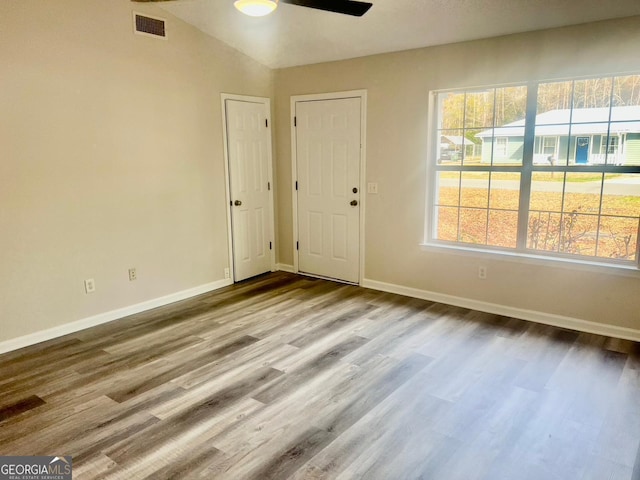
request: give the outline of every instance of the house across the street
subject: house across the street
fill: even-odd
[[[534,164],[593,165],[609,164],[622,165],[640,165],[640,106],[619,106],[621,107],[559,109],[542,113],[536,116],[534,155]],[[481,132],[476,136],[482,140],[481,163],[490,163],[493,155],[493,163],[521,163],[523,156],[525,121],[523,119],[508,124]]]
[[[462,136],[450,135],[441,135],[440,144],[440,160],[443,161],[449,160],[456,161],[462,159],[462,152],[464,151],[465,157],[474,156],[475,154],[475,148],[480,146],[475,144],[470,140]]]

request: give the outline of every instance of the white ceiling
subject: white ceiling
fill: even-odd
[[[280,4],[273,14],[260,18],[244,16],[233,7],[233,0],[178,0],[161,4],[162,8],[269,67],[277,68],[351,58],[374,54],[449,43],[635,15],[640,15],[640,0],[370,0],[374,5],[366,15],[359,18],[284,4]]]

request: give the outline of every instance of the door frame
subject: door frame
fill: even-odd
[[[291,96],[290,105],[291,147],[292,171],[291,187],[292,195],[293,225],[293,243],[292,247],[294,264],[293,273],[299,273],[299,260],[296,245],[299,237],[297,192],[295,186],[297,179],[297,144],[295,120],[296,112],[296,103],[301,102],[344,99],[353,98],[359,98],[361,102],[360,135],[360,180],[359,191],[361,192],[360,199],[359,232],[359,277],[358,284],[362,285],[364,279],[365,255],[365,215],[367,190],[366,189],[366,143],[367,89],[316,94],[297,95]]]
[[[268,132],[267,146],[268,162],[268,181],[270,182],[268,222],[270,238],[273,243],[273,247],[270,251],[270,267],[272,272],[276,270],[275,263],[275,255],[276,249],[274,215],[274,196],[272,136],[271,105],[270,99],[266,97],[259,97],[233,94],[221,93],[222,124],[224,162],[225,188],[226,213],[227,219],[228,255],[228,262],[231,282],[235,282],[235,267],[233,247],[232,212],[230,188],[230,163],[228,143],[227,121],[226,100],[231,100],[250,103],[259,103],[265,105],[266,109],[266,116],[268,124],[267,128]]]

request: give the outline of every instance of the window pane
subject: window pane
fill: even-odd
[[[511,210],[517,211],[519,206],[520,182],[520,173],[502,173],[492,172],[491,179],[489,205],[490,209]]]
[[[548,211],[531,211],[529,217],[527,239],[527,246],[531,249],[558,252],[562,220],[561,214]]]
[[[640,217],[640,174],[606,174],[604,179],[602,203],[602,215],[608,215],[634,217],[636,218]]]
[[[463,172],[461,180],[461,197],[460,205],[466,207],[488,208],[489,172]]]
[[[577,109],[602,109],[604,114],[608,115],[612,90],[612,78],[604,77],[606,78],[600,78],[580,80],[575,81],[574,85],[573,102],[574,111]]]
[[[613,106],[640,106],[640,75],[632,75],[630,76],[616,77],[614,81]]]
[[[562,206],[564,173],[558,172],[533,172],[532,177],[530,204],[529,209],[533,212],[539,212],[543,213],[552,212],[562,212]]]
[[[594,256],[595,252],[598,224],[598,215],[582,215],[575,212],[563,213],[559,241],[559,253],[566,253],[589,256]]]
[[[494,109],[495,93],[494,88],[480,91],[467,92],[465,108],[465,127],[472,128],[485,128],[494,126]]]
[[[482,165],[482,156],[483,140],[477,135],[483,131],[482,129],[464,129],[464,165]]]
[[[600,197],[602,182],[602,173],[575,173],[571,172],[566,174],[563,211],[566,213],[583,213],[598,214],[600,206]]]
[[[462,130],[453,130],[440,130],[438,133],[439,142],[437,164],[454,165],[460,165],[464,154],[465,144],[470,143],[463,137],[464,131]]]
[[[438,133],[439,142],[437,164],[458,165],[462,164],[463,160],[465,165],[471,164],[474,165],[479,165],[482,153],[482,139],[475,136],[482,130],[475,130],[450,129],[446,130],[439,130]]]
[[[598,250],[597,254],[599,257],[620,259],[625,260],[636,260],[639,223],[637,219],[618,217],[602,217],[601,219],[598,242]]]
[[[439,112],[438,121],[440,129],[461,129],[463,126],[465,98],[465,93],[442,93],[438,94],[439,106]]]
[[[486,244],[487,230],[487,210],[480,209],[460,208],[460,220],[459,241],[476,244]]]
[[[515,248],[517,243],[518,212],[490,210],[489,214],[488,237],[487,241],[488,245],[504,247]]]
[[[436,204],[440,205],[459,206],[459,196],[460,190],[459,186],[460,180],[460,172],[438,172],[437,182],[438,196]]]
[[[437,207],[436,210],[437,214],[436,223],[436,235],[438,240],[453,241],[458,241],[458,207]]]
[[[565,124],[570,122],[570,109],[572,104],[573,82],[568,80],[567,82],[562,82],[546,83],[540,84],[538,88],[536,125],[556,124]]]
[[[514,87],[496,88],[495,115],[495,126],[503,126],[510,123],[524,119],[526,115],[526,110],[527,86],[518,86]]]

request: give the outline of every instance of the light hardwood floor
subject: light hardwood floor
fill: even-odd
[[[640,439],[640,346],[635,343],[559,329],[425,301],[284,273],[276,273],[0,357],[0,455],[73,455],[74,479],[291,479],[576,480],[632,480]]]

